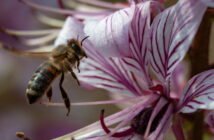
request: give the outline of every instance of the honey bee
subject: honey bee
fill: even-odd
[[[40,65],[33,75],[31,79],[28,84],[28,86],[26,90],[26,94],[29,104],[32,104],[36,102],[42,97],[46,94],[50,102],[52,94],[52,89],[51,84],[55,78],[59,76],[61,73],[61,78],[59,84],[60,89],[62,97],[64,101],[65,106],[68,110],[67,115],[69,114],[70,110],[70,101],[67,94],[63,88],[64,74],[69,71],[72,76],[77,82],[79,85],[79,82],[72,68],[75,67],[79,68],[80,60],[85,57],[87,57],[87,56],[82,46],[83,41],[89,37],[90,36],[86,36],[80,43],[77,39],[72,39],[68,40],[66,44],[62,45],[60,45],[51,51],[49,59]],[[29,52],[23,52],[11,49],[7,49],[9,48],[7,47],[4,48],[15,53],[22,54],[29,54]],[[36,54],[35,52],[31,52],[31,54]]]

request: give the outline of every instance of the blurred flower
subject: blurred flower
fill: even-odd
[[[51,51],[54,47],[53,42],[56,38],[58,34],[61,27],[63,26],[64,22],[59,16],[54,16],[53,18],[53,14],[63,15],[63,18],[65,14],[67,18],[68,16],[72,17],[82,22],[89,20],[96,20],[101,19],[119,9],[127,7],[131,4],[127,2],[124,2],[113,3],[96,0],[83,0],[67,1],[57,0],[59,8],[55,8],[41,5],[34,3],[28,0],[21,0],[19,1],[29,7],[35,11],[33,14],[36,18],[44,24],[47,25],[51,27],[50,29],[34,30],[17,30],[9,29],[2,27],[0,27],[0,31],[10,35],[16,39],[19,42],[27,46],[36,46],[37,48],[38,49],[27,50],[30,51],[40,52],[47,51]],[[5,40],[0,40],[3,41]]]
[[[113,138],[126,139],[134,138],[137,139],[162,139],[170,126],[172,126],[176,137],[180,139],[184,139],[184,135],[182,132],[181,124],[171,122],[173,117],[177,120],[178,113],[188,113],[196,111],[198,109],[213,109],[214,107],[212,103],[214,99],[214,70],[205,71],[195,76],[187,83],[183,89],[172,91],[171,86],[172,74],[179,68],[178,65],[182,60],[189,48],[192,40],[197,31],[207,6],[199,0],[180,0],[178,3],[171,7],[162,11],[162,5],[156,1],[147,1],[132,5],[128,8],[120,10],[108,16],[101,20],[82,23],[72,18],[68,18],[55,44],[65,43],[68,38],[74,38],[78,35],[81,39],[85,36],[90,36],[88,40],[84,42],[84,47],[89,58],[85,59],[80,66],[81,71],[78,75],[79,80],[93,86],[106,89],[112,92],[130,96],[130,98],[116,100],[95,102],[90,104],[101,104],[127,102],[135,102],[122,110],[104,119],[104,110],[101,111],[100,117],[100,121],[68,135],[64,138],[85,139]],[[113,130],[107,127],[115,123],[119,123]],[[180,75],[175,73],[173,77],[179,79]],[[76,27],[74,32],[71,27]],[[152,78],[150,68],[153,73]],[[178,88],[183,86],[176,85]]]

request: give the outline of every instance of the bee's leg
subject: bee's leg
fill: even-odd
[[[47,92],[46,95],[47,99],[48,97],[49,103],[51,101],[52,93],[52,87],[50,87]]]
[[[71,68],[70,70],[69,70],[73,78],[77,81],[78,85],[80,85],[80,83],[76,75]]]
[[[73,71],[69,64],[67,63],[64,64],[64,65],[66,68],[71,74],[73,78],[77,81],[78,85],[80,85],[79,81],[76,75]]]
[[[64,80],[64,72],[62,72],[62,73],[59,85],[60,87],[61,94],[64,101],[66,107],[68,111],[66,115],[68,116],[70,111],[70,101],[68,96],[64,89],[63,90],[62,84]]]
[[[77,64],[76,66],[78,70],[79,73],[80,71],[79,67],[80,63],[80,60],[78,56],[76,54],[75,57],[77,61],[76,65]]]

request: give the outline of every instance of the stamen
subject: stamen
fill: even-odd
[[[155,106],[153,110],[150,118],[145,132],[144,137],[147,137],[152,130],[153,128],[154,130],[154,121],[158,119],[154,119],[159,115],[157,114],[161,114],[161,109],[162,111],[167,102],[164,98],[160,98],[160,99],[156,105]]]
[[[110,136],[115,137],[119,137],[117,138],[121,137],[124,137],[129,135],[133,133],[134,131],[134,130],[131,126],[130,128],[124,131],[115,133],[112,135]],[[101,110],[100,118],[100,122],[103,129],[107,134],[111,133],[111,132],[106,125],[104,121],[104,110],[105,109]]]
[[[111,133],[106,136],[106,138],[109,137],[117,131],[122,128],[126,125],[138,114],[143,110],[144,110],[145,107],[155,102],[159,97],[154,95],[152,96],[146,100],[145,101],[141,101],[137,103],[136,102],[136,106],[134,109],[133,107],[131,111],[130,109],[130,112],[125,119],[118,124],[111,132]]]
[[[122,9],[127,7],[127,5],[119,3],[112,3],[103,1],[93,0],[77,0],[77,1],[82,3],[87,4],[98,7],[106,8],[111,9]]]
[[[0,31],[5,33],[7,34],[19,36],[38,36],[45,35],[57,32],[60,30],[57,29],[48,29],[44,30],[46,29],[42,30],[33,30],[29,31],[25,30],[14,30],[1,27],[0,26]]]
[[[49,42],[54,40],[54,38],[55,40],[58,34],[58,32],[53,33],[42,37],[41,37],[30,39],[25,40],[24,43],[29,46],[39,45],[43,45]]]
[[[130,98],[118,100],[107,100],[103,101],[87,102],[71,103],[71,106],[77,106],[92,105],[111,104],[115,104],[125,102],[130,102],[134,101],[136,102],[143,99],[145,97],[133,97],[135,98]],[[52,106],[64,106],[64,103],[60,103],[46,102],[42,102],[40,103],[45,105]]]
[[[107,15],[111,13],[112,12],[107,11],[91,12],[78,11],[72,10],[66,10],[55,8],[43,6],[36,4],[33,3],[27,0],[20,0],[18,1],[22,2],[27,5],[33,8],[40,10],[54,13],[58,14],[69,15],[88,15],[92,16],[103,15]]]
[[[15,54],[20,55],[32,56],[43,57],[47,58],[50,54],[50,51],[43,51],[39,50],[41,51],[36,51],[36,49],[29,49],[25,51],[19,50],[18,50],[13,46],[6,44],[0,41],[0,48],[1,48],[7,51]]]
[[[142,106],[142,103],[140,102],[139,104],[139,102],[136,104],[134,104],[128,107],[121,111],[107,117],[105,117],[105,122],[107,125],[108,126],[118,123],[128,118],[130,118],[130,112],[132,112],[138,108],[140,107],[138,106]],[[70,136],[74,138],[77,137],[82,136],[82,134],[91,133],[91,132],[96,130],[98,129],[102,129],[100,122],[100,120],[90,125],[78,130],[67,135],[68,136]],[[151,99],[149,103],[148,101],[151,97],[149,94],[148,96],[144,96],[139,100],[143,102],[147,102],[149,104],[151,103]],[[142,109],[141,107],[140,109]]]
[[[36,16],[40,22],[46,25],[53,27],[60,28],[64,25],[64,21],[62,20],[61,20],[54,18],[48,16],[43,14],[37,13],[36,12]]]
[[[121,111],[109,116],[105,118],[105,123],[108,125],[112,125],[122,121],[123,120],[129,115],[130,111],[135,110],[135,108],[139,105],[134,104]],[[75,138],[76,137],[81,136],[83,134],[89,133],[93,131],[98,129],[102,129],[101,125],[100,124],[100,120],[92,124],[76,131],[69,134],[67,134]],[[141,100],[145,100],[143,99],[145,98],[141,99]]]
[[[160,118],[160,116],[155,118],[158,118],[156,119],[161,118],[160,121],[159,119],[157,123],[157,119],[155,122],[158,124],[156,124],[156,128],[154,132],[153,131],[152,135],[148,136],[150,140],[151,139],[154,139],[158,137],[169,128],[172,117],[173,110],[173,106],[172,104],[169,104],[165,105],[165,106],[162,110],[165,112],[159,113],[161,116]]]

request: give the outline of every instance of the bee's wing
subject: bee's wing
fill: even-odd
[[[59,57],[66,54],[66,46],[62,45],[59,45],[59,46],[53,49],[52,52],[53,57]]]
[[[9,45],[3,44],[0,41],[0,48],[1,48],[12,53],[20,55],[30,56],[41,57],[45,57],[47,58],[51,56],[51,53],[54,47],[55,46],[49,46],[33,49],[29,49],[25,51],[15,49],[15,47]]]

